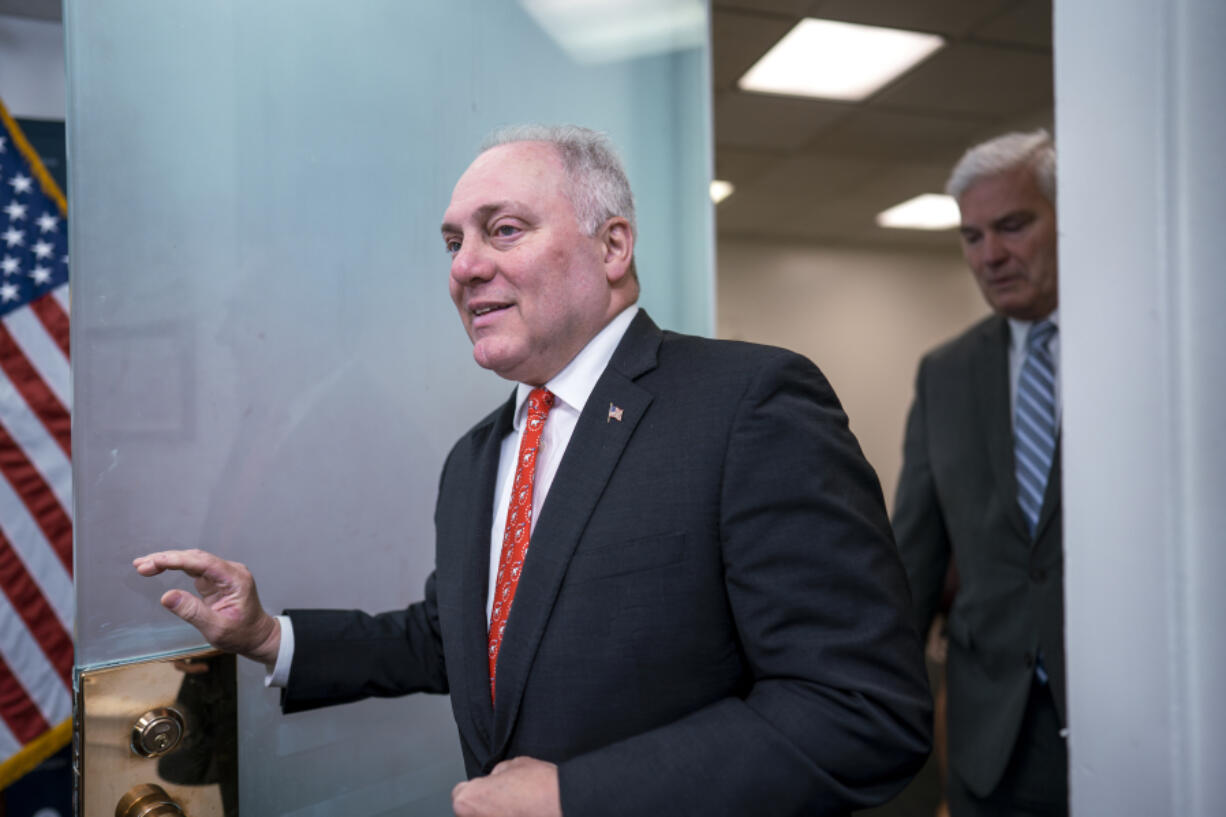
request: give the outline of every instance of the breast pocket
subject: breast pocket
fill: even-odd
[[[580,547],[575,554],[567,574],[567,580],[570,584],[648,571],[672,565],[685,560],[685,535],[682,531],[666,534],[660,534],[589,548]]]

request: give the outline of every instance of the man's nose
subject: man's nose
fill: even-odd
[[[466,284],[476,281],[487,280],[493,275],[494,266],[487,253],[479,243],[469,242],[461,245],[460,249],[453,255],[451,266],[451,276],[457,283]]]
[[[982,242],[982,246],[983,258],[986,263],[992,266],[996,266],[1004,262],[1008,257],[1008,251],[1000,237],[988,231],[984,236]]]

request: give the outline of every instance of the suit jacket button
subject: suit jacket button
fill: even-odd
[[[1043,568],[1034,568],[1031,572],[1031,577],[1034,582],[1039,583],[1044,582],[1047,577],[1047,571]]]
[[[1028,650],[1024,655],[1025,666],[1029,669],[1033,669],[1035,662],[1035,657],[1033,653]]]

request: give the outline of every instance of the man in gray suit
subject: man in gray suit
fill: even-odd
[[[436,564],[421,601],[374,617],[358,611],[297,610],[279,619],[263,611],[246,568],[201,551],[166,551],[135,560],[144,576],[176,568],[195,576],[202,597],[171,589],[162,601],[216,644],[270,665],[286,712],[378,696],[423,692],[449,693],[470,781],[456,785],[452,806],[459,817],[678,815],[841,815],[891,797],[924,761],[930,739],[930,703],[918,637],[910,623],[906,587],[877,482],[828,383],[812,363],[786,350],[685,336],[662,330],[637,306],[634,205],[621,163],[601,135],[579,128],[533,128],[499,135],[460,178],[442,222],[442,239],[451,259],[450,290],[479,364],[516,383],[510,397],[456,442],[443,468],[435,514]]]
[[[948,620],[948,694],[949,800],[953,817],[972,815],[1067,815],[1067,773],[1060,505],[1056,186],[1054,146],[1046,132],[1006,134],[970,149],[955,167],[946,189],[959,202],[963,254],[994,314],[926,355],[919,366],[915,399],[908,422],[893,524],[912,590],[917,626],[925,633],[932,622],[951,560],[960,582]]]

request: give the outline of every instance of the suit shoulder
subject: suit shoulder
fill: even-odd
[[[922,359],[921,367],[932,367],[961,366],[966,364],[972,356],[978,354],[986,346],[1004,343],[1007,337],[1007,325],[1005,319],[997,315],[990,315],[956,336],[940,344],[927,352]]]
[[[815,368],[813,362],[799,353],[780,347],[743,341],[715,339],[664,331],[660,352],[660,364],[708,367],[732,373],[749,374],[760,372],[764,368],[796,366]]]

